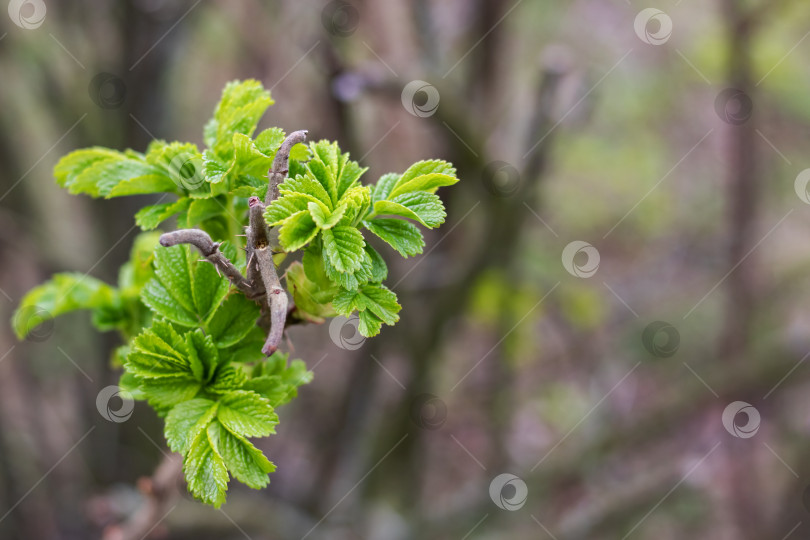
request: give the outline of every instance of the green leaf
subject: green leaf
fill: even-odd
[[[395,198],[400,195],[417,191],[426,191],[432,194],[439,187],[452,185],[458,182],[458,178],[449,175],[435,173],[416,177],[406,183],[399,182],[398,184],[390,194],[389,197]]]
[[[416,191],[425,191],[434,192],[438,187],[447,186],[455,184],[459,180],[455,177],[456,171],[452,165],[444,161],[438,160],[430,160],[428,161],[420,161],[408,168],[394,186],[393,190],[389,192],[387,198],[393,198],[401,194]]]
[[[161,416],[165,416],[174,406],[194,398],[201,390],[203,385],[191,375],[187,374],[170,377],[152,378],[140,378],[140,391],[145,395],[148,402]]]
[[[209,424],[208,428],[197,434],[193,441],[184,461],[183,471],[191,493],[200,500],[217,508],[225,501],[225,493],[227,489],[228,475],[225,463],[214,442],[218,435],[218,431]]]
[[[164,192],[173,193],[177,192],[177,185],[163,171],[125,179],[115,185],[106,196],[107,198],[143,194],[160,193]]]
[[[286,283],[295,303],[296,315],[305,320],[315,323],[323,323],[326,317],[331,317],[336,314],[329,303],[337,292],[336,287],[331,287],[332,292],[331,296],[325,291],[308,279],[301,263],[295,261],[287,268],[285,275]]]
[[[337,143],[331,143],[325,140],[310,143],[310,148],[312,152],[312,158],[306,165],[308,172],[308,176],[318,181],[328,195],[330,209],[334,207],[338,200],[338,178],[340,166],[339,159],[340,153]]]
[[[341,155],[339,162],[340,168],[337,183],[337,199],[339,202],[348,190],[359,185],[359,178],[369,169],[360,167],[358,163],[349,159],[349,154],[345,153]]]
[[[205,323],[230,289],[227,279],[218,275],[214,266],[206,261],[200,261],[201,256],[186,245],[167,248],[158,247],[155,252],[155,277],[148,282],[141,293],[142,300],[157,313],[178,324],[191,327],[201,326]]]
[[[436,227],[443,223],[446,216],[442,202],[437,195],[423,191],[418,191],[399,195],[392,201],[385,200],[376,202],[374,206],[374,213],[378,215],[395,215],[413,219],[425,226],[431,228]]]
[[[359,312],[359,321],[358,330],[360,334],[366,337],[373,337],[379,334],[383,323],[382,320],[369,310]]]
[[[343,290],[332,302],[334,309],[340,314],[348,316],[355,310],[362,312],[366,310],[370,311],[387,324],[394,325],[399,319],[397,314],[401,308],[397,301],[396,295],[384,286],[379,284],[365,284],[355,291]]]
[[[229,295],[214,313],[208,324],[208,330],[217,347],[226,348],[235,345],[245,338],[256,325],[256,322],[260,315],[260,308],[256,303],[246,298],[243,294],[234,293]]]
[[[276,226],[281,224],[293,215],[300,212],[308,210],[308,204],[316,200],[312,197],[305,194],[294,193],[284,195],[272,202],[270,206],[265,210],[264,217],[269,226]]]
[[[171,450],[185,455],[189,450],[193,440],[206,428],[216,415],[218,403],[209,399],[197,398],[179,404],[172,409],[166,417],[164,432],[168,445]]]
[[[121,156],[114,158],[96,161],[90,166],[74,177],[68,186],[68,190],[73,194],[82,193],[97,197],[113,197],[123,195],[154,192],[153,188],[158,191],[176,191],[176,185],[168,178],[163,170],[138,159]],[[122,183],[121,193],[117,193],[114,189]]]
[[[218,351],[210,335],[205,335],[200,328],[192,332],[187,332],[185,336],[187,349],[190,360],[193,373],[196,379],[205,381],[209,381],[213,376],[216,369],[220,363],[220,359]]]
[[[403,220],[395,219],[386,219],[376,218],[362,222],[365,228],[386,242],[404,257],[415,255],[421,253],[424,247],[424,240],[420,232],[414,225]]]
[[[288,252],[296,251],[311,241],[317,234],[319,229],[308,210],[303,210],[294,214],[285,220],[279,231],[279,241],[283,249]]]
[[[255,392],[238,390],[227,394],[221,398],[217,418],[230,431],[248,437],[262,437],[276,432],[274,427],[278,422],[278,418],[269,401]]]
[[[270,157],[272,160],[285,138],[285,133],[282,129],[275,127],[263,131],[255,138],[255,147],[263,154]]]
[[[131,351],[127,358],[125,366],[128,371],[142,378],[150,378],[173,377],[180,375],[189,375],[200,382],[203,378],[203,367],[198,356],[190,354],[187,341],[175,331],[171,324],[161,320],[157,320],[134,339]]]
[[[216,446],[232,476],[252,488],[257,489],[265,487],[269,482],[268,474],[276,469],[275,465],[266,458],[263,453],[244,437],[233,433],[227,429],[218,422],[214,422],[209,429],[216,434]]]
[[[240,342],[230,347],[220,350],[221,357],[226,361],[232,363],[246,363],[263,361],[265,357],[261,350],[267,336],[258,326],[254,326]]]
[[[364,255],[363,250],[365,243],[361,233],[354,227],[341,225],[323,231],[322,235],[323,239],[323,247],[325,256],[334,267],[340,272],[345,272],[352,273],[361,268]]]
[[[347,209],[340,223],[346,225],[356,226],[360,218],[366,215],[371,203],[371,195],[369,186],[355,186],[346,192],[341,200],[341,204],[347,204]]]
[[[267,398],[274,407],[287,403],[296,397],[298,388],[302,385],[310,383],[313,377],[312,371],[308,371],[303,361],[299,360],[294,360],[287,365],[288,355],[277,351],[264,362],[256,366],[254,376],[244,384],[243,389],[252,390]]]
[[[180,212],[187,210],[192,201],[187,197],[182,197],[175,202],[158,204],[144,207],[135,214],[135,219],[136,223],[142,230],[146,231],[154,229],[165,220]]]
[[[215,110],[213,118],[207,124],[204,131],[204,140],[207,146],[211,147],[216,155],[224,161],[230,161],[234,151],[233,140],[234,134],[239,133],[250,137],[255,130],[259,120],[269,106],[274,104],[269,91],[265,90],[257,80],[229,81],[224,90],[221,99]]]
[[[370,281],[379,283],[387,279],[388,273],[387,265],[382,257],[368,242],[365,247],[365,250],[371,261],[372,265]]]
[[[216,197],[214,198],[193,200],[188,209],[187,222],[187,226],[191,227],[199,224],[206,220],[225,214],[225,201],[224,197]]]
[[[372,201],[375,202],[387,199],[394,187],[400,179],[402,175],[395,173],[388,173],[380,177],[373,189],[372,197]]]
[[[213,381],[206,386],[206,393],[220,395],[226,394],[236,390],[243,389],[244,384],[248,381],[248,377],[244,370],[241,366],[223,365],[217,372]],[[261,350],[261,344],[259,344],[259,350]]]
[[[114,288],[97,279],[77,273],[55,274],[49,281],[29,291],[24,297],[14,315],[12,324],[18,339],[22,339],[41,323],[68,312],[83,309],[91,309],[112,308],[116,306],[118,294]]]
[[[321,183],[308,170],[307,174],[288,178],[279,186],[281,195],[296,194],[308,195],[312,201],[318,202],[324,205],[325,209],[331,210],[335,207],[330,195]]]
[[[347,208],[346,204],[341,204],[336,207],[334,211],[330,212],[324,210],[322,206],[315,202],[309,202],[307,206],[312,217],[319,229],[329,229],[335,226],[342,218]]]
[[[74,182],[79,175],[97,163],[107,161],[112,161],[124,159],[125,155],[115,150],[99,147],[93,147],[82,149],[72,152],[61,158],[54,168],[54,175],[58,184],[64,188],[69,188]]]

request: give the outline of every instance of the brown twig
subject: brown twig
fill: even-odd
[[[300,130],[292,133],[285,139],[276,153],[272,167],[268,174],[269,184],[265,202],[268,207],[279,195],[279,190],[278,186],[284,181],[288,172],[289,155],[293,145],[306,141],[307,130]]]
[[[182,473],[182,457],[178,454],[170,454],[163,459],[151,477],[141,478],[138,482],[138,487],[145,499],[141,507],[122,524],[109,527],[103,533],[102,540],[142,540],[150,534],[159,522],[167,516],[173,509],[179,494],[177,481]]]
[[[290,151],[295,144],[303,142],[306,138],[307,130],[292,132],[283,142],[277,152],[271,169],[268,174],[268,189],[264,206],[257,197],[249,199],[250,211],[250,223],[248,235],[248,252],[251,257],[251,263],[256,265],[266,293],[267,304],[270,314],[271,326],[265,343],[262,349],[263,353],[269,355],[276,351],[282,339],[288,313],[288,300],[286,292],[282,289],[273,258],[273,252],[270,244],[267,226],[263,217],[264,207],[269,205],[279,197],[279,186],[285,179],[288,172]],[[249,264],[249,274],[256,272]]]
[[[169,247],[181,244],[190,244],[197,248],[201,254],[228,278],[230,282],[252,299],[256,297],[256,290],[252,285],[219,249],[219,243],[213,241],[207,233],[198,229],[183,229],[163,234],[160,238],[160,244],[165,247]]]

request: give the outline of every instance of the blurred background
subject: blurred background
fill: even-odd
[[[70,196],[55,185],[51,169],[60,156],[82,146],[144,149],[152,137],[201,143],[203,127],[227,80],[260,79],[277,100],[260,126],[310,130],[310,140],[332,138],[370,170],[366,182],[422,159],[443,158],[456,164],[461,183],[442,192],[449,213],[444,227],[426,233],[426,253],[406,261],[389,255],[392,286],[404,307],[399,325],[364,343],[349,329],[327,324],[290,329],[292,356],[305,359],[316,379],[280,412],[278,434],[258,443],[278,466],[267,489],[257,492],[234,484],[220,512],[183,497],[148,532],[156,539],[676,539],[749,540],[810,538],[810,388],[809,231],[810,7],[801,0],[717,0],[710,2],[615,0],[440,0],[328,2],[324,0],[151,0],[51,2],[12,0],[0,28],[0,319],[7,321],[24,293],[56,271],[76,271],[113,282],[137,232],[132,215],[149,197],[100,200]],[[140,402],[128,422],[111,423],[98,414],[96,396],[119,377],[107,362],[118,338],[91,330],[86,312],[62,317],[24,342],[16,341],[7,322],[0,326],[0,539],[97,539],[141,504],[137,480],[152,473],[166,451],[160,418]]]

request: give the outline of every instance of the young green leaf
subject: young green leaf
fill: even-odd
[[[201,501],[217,508],[225,501],[225,494],[228,482],[228,475],[225,463],[214,442],[218,435],[218,431],[209,424],[208,428],[198,433],[194,439],[184,460],[183,470],[190,492]]]
[[[227,468],[232,476],[250,487],[256,489],[264,488],[269,482],[268,474],[276,469],[275,465],[266,458],[263,453],[259,450],[244,437],[230,431],[219,422],[213,422],[209,428],[212,432],[216,432],[216,446]]]
[[[417,191],[400,195],[391,200],[384,200],[374,203],[374,213],[378,215],[394,215],[416,220],[423,225],[429,228],[433,228],[442,224],[446,216],[443,204],[437,195],[423,191]]]
[[[377,218],[363,222],[364,227],[387,243],[397,251],[404,257],[410,256],[422,253],[424,246],[424,240],[420,231],[413,225],[403,220],[393,219]]]
[[[309,211],[303,210],[294,214],[285,220],[279,231],[279,240],[282,247],[285,251],[290,252],[295,251],[301,248],[311,241],[317,234],[319,230]]]
[[[112,287],[94,278],[76,273],[55,274],[51,280],[29,291],[22,300],[13,318],[13,327],[18,339],[23,339],[32,330],[40,324],[62,314],[77,310],[84,309],[96,310],[104,308],[114,308],[119,300],[117,291]]]
[[[227,279],[219,275],[214,267],[206,261],[200,261],[198,253],[187,245],[168,248],[158,247],[155,252],[155,277],[148,282],[142,291],[141,295],[144,302],[160,315],[180,325],[191,327],[195,327],[205,323],[230,289]]]
[[[184,455],[188,452],[193,440],[206,428],[216,415],[218,403],[209,399],[197,398],[179,404],[170,411],[166,418],[164,431],[169,448]]]
[[[347,204],[341,204],[336,207],[334,211],[330,212],[324,210],[322,206],[315,202],[310,201],[307,206],[311,216],[319,229],[330,229],[340,222],[347,208]]]
[[[325,256],[338,272],[352,273],[361,268],[364,256],[363,251],[365,244],[361,233],[354,227],[340,225],[323,231],[323,247]]]
[[[223,92],[222,97],[215,110],[213,118],[206,125],[204,131],[204,141],[222,161],[229,161],[234,153],[233,134],[238,133],[250,136],[255,130],[259,120],[269,106],[274,104],[269,91],[265,90],[259,82],[254,80],[234,81],[227,84]]]
[[[262,437],[276,432],[274,427],[278,422],[278,418],[269,401],[255,392],[239,390],[227,393],[219,399],[220,406],[216,417],[229,431],[248,437]]]

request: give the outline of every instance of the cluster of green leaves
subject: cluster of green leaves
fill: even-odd
[[[300,385],[309,382],[311,374],[300,360],[289,362],[287,356],[278,352],[267,358],[260,352],[266,333],[257,325],[261,308],[234,288],[190,246],[156,247],[159,232],[148,232],[174,216],[180,228],[199,227],[221,243],[220,249],[244,273],[245,266],[244,241],[239,237],[247,223],[248,197],[264,198],[268,187],[267,173],[286,135],[280,128],[268,128],[254,136],[259,120],[274,100],[258,81],[230,82],[203,133],[204,151],[191,143],[153,141],[144,153],[95,147],[75,151],[62,158],[54,169],[57,182],[72,193],[108,198],[129,195],[160,194],[160,200],[137,211],[135,222],[145,231],[136,239],[130,261],[122,267],[117,287],[80,274],[60,274],[26,294],[14,318],[14,329],[21,339],[45,320],[77,309],[91,310],[93,323],[101,330],[119,330],[125,342],[114,357],[124,368],[120,386],[148,403],[165,419],[165,435],[171,449],[184,455],[184,472],[191,492],[202,501],[217,506],[224,502],[229,476],[254,488],[264,487],[274,466],[248,439],[272,434],[278,419],[274,408],[294,398]],[[295,303],[294,318],[321,323],[328,317],[358,313],[360,332],[367,336],[377,335],[383,323],[394,324],[401,308],[394,293],[383,285],[389,271],[383,258],[365,239],[363,230],[371,233],[405,257],[421,253],[425,242],[414,222],[433,229],[444,221],[445,210],[435,190],[458,182],[453,167],[442,161],[420,161],[402,174],[385,174],[372,186],[359,183],[364,170],[333,142],[294,145],[289,160],[289,177],[281,186],[281,196],[264,211],[268,225],[278,227],[280,248],[285,253],[302,251],[302,258],[286,266],[284,278]]]
[[[378,334],[383,323],[391,325],[397,322],[400,309],[395,293],[382,284],[389,273],[384,259],[364,238],[362,228],[378,237],[405,257],[421,253],[424,246],[422,234],[414,224],[398,217],[406,218],[429,228],[437,227],[445,221],[445,210],[441,200],[435,193],[438,188],[456,184],[455,168],[443,161],[423,161],[415,164],[402,174],[390,173],[382,176],[374,186],[361,185],[359,178],[365,171],[334,143],[319,141],[309,145],[311,160],[290,168],[290,177],[281,185],[280,197],[266,209],[265,218],[269,225],[279,227],[280,246],[287,252],[304,249],[302,262],[293,264],[287,272],[287,282],[300,314],[306,319],[318,321],[335,314],[347,316],[357,313],[359,318],[359,332],[368,337]]]
[[[231,287],[225,277],[219,276],[212,265],[202,260],[188,245],[157,249],[155,253],[154,275],[143,288],[141,298],[155,313],[154,322],[134,339],[126,363],[121,385],[139,399],[145,399],[161,415],[166,417],[165,434],[170,448],[183,454],[185,475],[191,493],[204,502],[218,507],[224,500],[229,475],[254,488],[264,487],[274,466],[247,438],[271,435],[278,420],[274,409],[296,396],[298,386],[311,381],[311,374],[299,359],[288,364],[286,355],[278,352],[265,361],[261,350],[265,335],[255,323],[260,315],[259,306]],[[222,246],[224,254],[235,256],[234,247]]]

